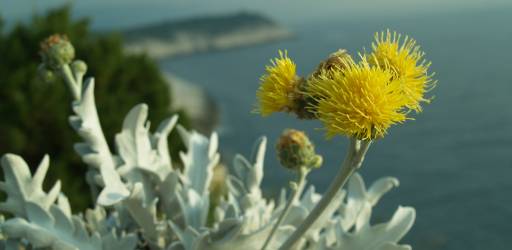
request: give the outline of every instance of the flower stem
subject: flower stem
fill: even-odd
[[[291,208],[293,203],[298,199],[303,190],[305,184],[305,180],[309,170],[307,167],[301,167],[298,174],[298,179],[293,188],[293,192],[288,201],[283,211],[280,215],[276,223],[273,227],[262,248],[262,250],[266,249],[270,243],[274,235],[281,224],[288,214]]]
[[[352,175],[361,165],[364,159],[364,157],[371,143],[371,140],[359,140],[355,138],[350,138],[350,143],[348,151],[343,163],[335,178],[326,192],[321,199],[303,222],[278,250],[287,250],[292,248],[296,243],[301,238],[320,216],[328,206],[336,195]]]
[[[74,100],[80,100],[81,96],[81,90],[79,86],[69,65],[65,64],[61,66],[60,71],[64,80],[68,86],[72,94]]]

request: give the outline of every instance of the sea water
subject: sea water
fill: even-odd
[[[287,187],[293,175],[279,166],[274,149],[276,139],[284,128],[296,128],[306,130],[324,157],[324,167],[311,173],[308,181],[322,193],[337,171],[344,155],[347,139],[341,136],[326,141],[320,122],[298,120],[286,114],[276,114],[264,119],[250,112],[255,108],[258,80],[270,58],[277,56],[279,49],[286,49],[290,57],[295,60],[301,75],[307,75],[330,53],[340,48],[348,49],[353,55],[364,48],[369,49],[374,33],[388,28],[408,34],[416,39],[424,50],[439,84],[429,95],[435,97],[430,105],[425,104],[423,113],[411,115],[416,119],[391,128],[387,136],[371,146],[361,172],[367,184],[382,176],[394,176],[400,180],[400,186],[384,196],[373,212],[373,224],[387,220],[398,205],[413,206],[418,210],[416,224],[402,242],[410,244],[416,249],[440,249],[463,250],[512,249],[512,27],[512,9],[460,13],[456,12],[374,20],[338,17],[291,27],[296,35],[294,39],[255,47],[203,54],[161,61],[162,68],[201,86],[216,100],[220,108],[220,149],[223,153],[223,161],[230,164],[234,153],[250,154],[253,142],[260,136],[267,135],[268,143],[263,187],[269,195],[275,195],[280,187]]]

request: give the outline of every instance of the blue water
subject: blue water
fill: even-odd
[[[423,113],[415,116],[416,120],[392,128],[384,139],[377,141],[371,148],[361,172],[368,183],[382,176],[396,176],[401,182],[400,187],[387,194],[374,211],[373,219],[377,222],[386,220],[398,205],[409,205],[417,208],[417,221],[403,242],[413,245],[415,249],[440,249],[461,250],[512,249],[512,110],[512,9],[467,12],[449,12],[404,18],[387,18],[383,20],[334,19],[292,27],[298,35],[296,39],[249,48],[205,54],[159,62],[164,69],[204,87],[218,102],[221,110],[220,147],[225,156],[223,160],[229,163],[234,152],[249,154],[253,143],[259,136],[266,135],[270,141],[266,159],[264,187],[271,195],[278,187],[286,186],[291,174],[279,167],[273,148],[276,139],[283,129],[291,127],[306,130],[317,144],[317,150],[324,155],[325,163],[321,169],[312,173],[309,180],[323,191],[337,170],[345,151],[347,139],[340,137],[326,142],[320,123],[300,121],[283,113],[264,119],[250,112],[254,107],[258,80],[270,58],[276,56],[278,49],[287,49],[291,57],[297,62],[299,73],[307,74],[328,54],[342,47],[354,52],[370,44],[374,32],[389,28],[408,34],[417,39],[426,52],[439,83],[432,93],[435,97],[433,103],[425,106]]]

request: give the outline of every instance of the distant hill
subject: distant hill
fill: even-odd
[[[276,23],[272,20],[264,16],[255,13],[243,12],[233,14],[193,18],[182,20],[167,21],[135,28],[124,31],[123,34],[126,40],[125,47],[128,52],[134,53],[145,52],[155,58],[169,57],[207,51],[220,50],[252,45],[290,38],[292,34],[286,29]]]

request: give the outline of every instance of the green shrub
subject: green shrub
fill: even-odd
[[[3,30],[0,23],[0,152],[5,153],[9,152],[22,155],[34,170],[45,153],[49,153],[52,160],[52,164],[48,183],[52,183],[56,179],[60,179],[75,209],[81,209],[90,204],[89,190],[82,177],[86,169],[71,145],[78,141],[67,120],[70,113],[70,104],[71,97],[63,82],[56,80],[50,83],[42,81],[37,75],[37,68],[40,61],[38,50],[40,41],[53,33],[66,34],[76,48],[77,57],[87,62],[89,67],[87,74],[95,76],[96,86],[95,92],[100,119],[107,139],[111,139],[120,130],[123,118],[130,108],[140,102],[145,102],[151,107],[150,118],[154,126],[160,121],[170,115],[170,94],[167,85],[156,64],[145,55],[127,55],[123,54],[121,37],[116,34],[94,34],[90,32],[88,19],[72,20],[69,6],[47,12],[47,16],[34,16],[29,24],[18,24],[8,31]],[[172,135],[170,144],[180,143],[176,135]],[[174,145],[172,155],[176,155],[180,147]],[[182,122],[186,119],[181,115]]]

